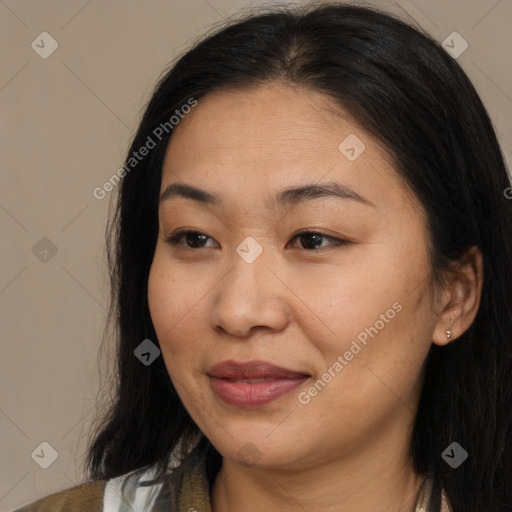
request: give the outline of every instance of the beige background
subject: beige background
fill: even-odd
[[[0,92],[2,163],[0,222],[3,239],[0,276],[0,303],[2,309],[0,359],[0,510],[11,510],[36,498],[78,483],[83,477],[82,466],[86,435],[94,412],[94,398],[100,384],[97,361],[108,299],[104,236],[109,197],[99,201],[91,195],[120,167],[148,94],[165,66],[211,25],[242,9],[264,3],[246,0],[0,0]],[[507,161],[512,163],[512,71],[511,0],[401,0],[374,3],[413,18],[440,42],[456,30],[470,45],[458,59],[478,89],[496,125]],[[43,441],[49,443],[59,455],[49,469],[42,469],[30,456]],[[45,60],[30,45],[45,30],[58,42],[58,49]],[[54,256],[43,241],[34,247],[45,236],[58,249]]]

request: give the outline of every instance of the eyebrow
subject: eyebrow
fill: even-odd
[[[348,186],[335,182],[328,182],[323,184],[309,184],[291,187],[281,191],[274,197],[269,200],[268,207],[274,207],[295,206],[304,202],[319,198],[330,197],[346,200],[352,200],[367,206],[375,207],[375,205],[367,199],[361,196]],[[168,200],[174,197],[182,197],[190,199],[200,203],[222,206],[223,202],[220,195],[213,193],[185,183],[175,183],[168,186],[160,196],[160,202]]]

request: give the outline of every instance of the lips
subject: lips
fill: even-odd
[[[309,373],[299,372],[280,367],[264,361],[252,361],[244,363],[238,363],[234,361],[226,361],[213,366],[209,371],[210,376],[223,379],[236,380],[242,380],[246,381],[252,379],[276,379],[280,378],[291,379],[309,377]]]
[[[310,374],[281,367],[262,361],[252,361],[245,363],[239,363],[232,361],[225,361],[212,367],[209,372],[212,389],[220,399],[229,404],[241,407],[265,405],[291,392],[309,378]]]

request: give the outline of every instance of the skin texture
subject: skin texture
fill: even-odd
[[[477,312],[481,289],[482,267],[479,251],[472,251],[457,273],[448,274],[445,287],[433,286],[428,256],[428,235],[422,208],[400,180],[385,150],[325,96],[317,92],[276,83],[245,91],[224,90],[209,94],[177,125],[169,143],[163,170],[161,189],[181,181],[220,195],[223,205],[202,204],[189,198],[173,197],[161,202],[159,214],[160,232],[149,279],[150,311],[169,374],[190,416],[223,456],[223,464],[211,491],[213,511],[375,511],[412,511],[423,479],[413,472],[409,444],[423,377],[424,362],[432,343],[445,344],[457,338],[468,328]],[[208,371],[212,365],[229,359],[242,362],[259,359],[311,375],[309,380],[290,394],[262,407],[241,408],[226,404],[212,391]],[[374,206],[353,200],[327,197],[313,199],[296,206],[271,207],[267,201],[283,188],[332,181],[348,186]],[[305,405],[297,399],[347,352],[360,333],[375,325],[378,331],[345,366]],[[253,263],[246,263],[235,250],[246,237],[253,237],[264,251]],[[337,147],[349,134],[355,134],[365,145],[364,151],[352,162]],[[182,228],[208,235],[202,240],[182,238],[176,247],[165,239]],[[319,240],[297,237],[304,229],[327,235]],[[256,455],[249,464],[240,456],[251,448]],[[401,308],[391,320],[386,314],[394,305]],[[328,236],[350,241],[338,247]],[[446,329],[453,331],[448,341]]]

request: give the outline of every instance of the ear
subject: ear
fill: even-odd
[[[484,277],[483,258],[480,250],[475,245],[467,251],[461,260],[456,262],[453,268],[446,272],[444,285],[440,295],[441,310],[438,317],[432,340],[437,345],[446,345],[463,334],[472,324],[476,316],[480,303]],[[446,335],[448,330],[450,335]]]

